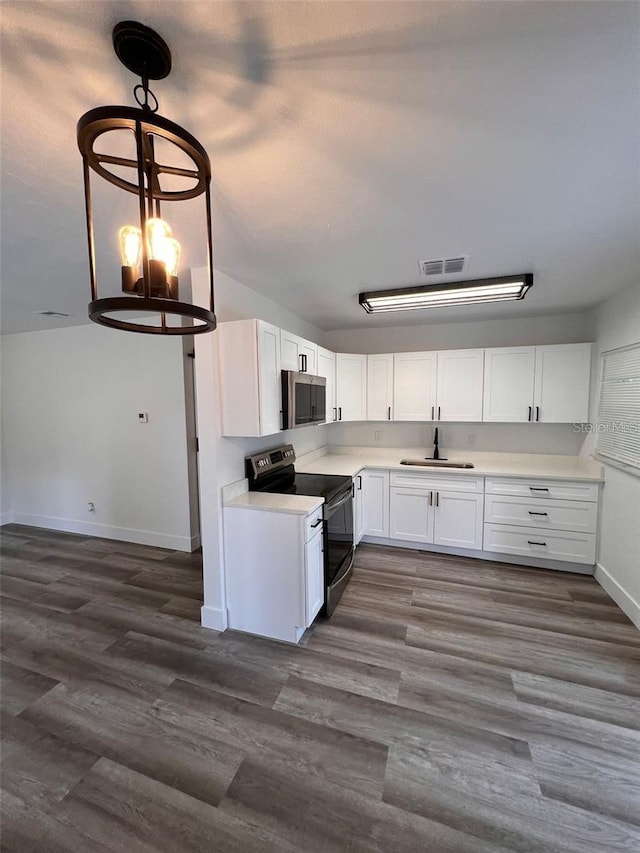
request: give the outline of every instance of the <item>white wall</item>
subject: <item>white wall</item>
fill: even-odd
[[[202,610],[202,621],[205,626],[218,629],[226,627],[224,576],[224,554],[221,524],[221,488],[244,477],[244,457],[260,450],[291,442],[299,455],[326,445],[326,426],[311,427],[282,432],[270,437],[256,438],[227,438],[221,436],[216,344],[216,332],[211,335],[195,336],[197,416],[198,421],[201,530],[204,564],[204,606]],[[217,273],[215,282],[216,314],[219,322],[241,319],[259,318],[318,343],[323,343],[322,331],[223,273]],[[192,284],[195,303],[206,304],[208,283],[205,269],[193,269]]]
[[[457,323],[437,323],[412,326],[373,328],[331,331],[325,333],[325,346],[337,352],[351,352],[376,353],[500,346],[517,346],[588,342],[594,340],[595,329],[592,313],[586,312],[549,316],[502,320],[492,320]]]
[[[21,523],[185,550],[192,548],[189,508],[182,342],[178,339],[128,333],[89,325],[2,336],[2,416],[4,455],[3,482],[8,473],[12,520]],[[138,411],[148,412],[149,423],[138,424]],[[95,513],[87,510],[87,501],[95,502]]]
[[[640,628],[640,477],[605,463],[605,478],[601,514],[600,553],[595,577]],[[603,303],[595,312],[598,353],[608,350],[640,342],[640,283],[630,287]]]
[[[439,449],[473,450],[484,452],[506,452],[578,455],[584,442],[584,434],[575,431],[571,424],[439,423]],[[327,427],[327,443],[331,445],[396,447],[401,448],[431,448],[433,444],[434,424],[384,422],[336,423]]]

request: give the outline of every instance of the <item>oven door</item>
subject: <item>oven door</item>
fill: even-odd
[[[325,554],[325,606],[323,611],[325,615],[330,615],[341,596],[351,576],[354,556],[353,515],[353,488],[351,485],[325,506],[324,544]]]

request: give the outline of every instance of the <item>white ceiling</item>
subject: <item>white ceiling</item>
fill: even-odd
[[[171,77],[154,85],[162,113],[193,132],[209,151],[213,172],[215,266],[326,329],[546,314],[586,309],[638,278],[640,267],[640,167],[639,4],[624,2],[305,2],[6,2],[2,3],[2,302],[4,331],[19,331],[87,321],[88,273],[80,159],[75,138],[75,122],[86,109],[110,103],[132,104],[131,90],[137,80],[119,64],[111,47],[111,27],[121,19],[137,19],[157,29],[170,44],[175,62]],[[368,317],[356,303],[359,290],[418,284],[418,259],[470,253],[469,278],[533,271],[536,283],[523,303]],[[107,212],[95,212],[105,243],[107,278],[117,282],[116,229],[131,217],[118,198],[97,193]],[[205,262],[198,217],[173,221],[187,267]],[[75,315],[57,324],[33,313],[50,308]]]

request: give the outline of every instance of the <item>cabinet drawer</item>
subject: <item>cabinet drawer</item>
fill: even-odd
[[[486,477],[485,494],[521,496],[522,497],[597,502],[599,494],[599,487],[597,483],[591,483],[575,481],[555,480],[519,479]]]
[[[484,524],[484,551],[587,564],[595,563],[596,536],[592,534],[563,531],[551,531],[544,529],[488,524]]]
[[[545,529],[564,530],[585,533],[595,533],[597,520],[597,503],[582,501],[533,499],[527,497],[503,496],[487,494],[485,502],[485,522],[506,525],[517,525]]]
[[[321,529],[323,513],[321,508],[320,508],[305,518],[305,542],[307,542]]]
[[[430,472],[412,472],[391,472],[391,486],[422,489],[427,490],[435,490],[483,493],[484,478],[480,477],[439,474],[434,474]]]

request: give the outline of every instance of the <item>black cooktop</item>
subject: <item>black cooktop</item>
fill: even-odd
[[[265,490],[272,492],[284,494],[296,494],[323,497],[327,503],[352,482],[350,477],[337,475],[294,473],[293,479],[271,485]],[[263,490],[259,485],[258,489]]]

